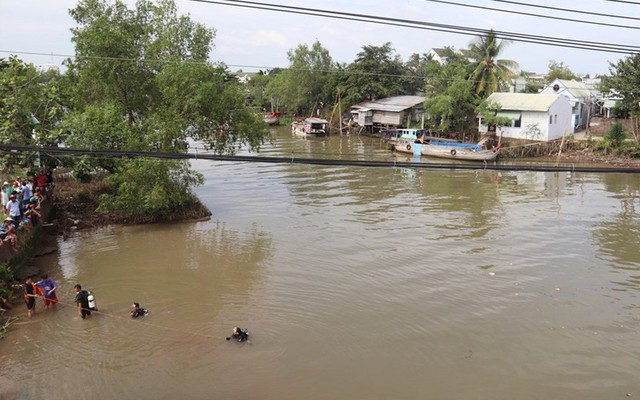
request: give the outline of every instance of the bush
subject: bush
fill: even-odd
[[[14,283],[13,272],[10,266],[6,265],[0,265],[0,298],[11,299],[12,293],[11,285]]]
[[[618,123],[614,123],[607,134],[606,139],[615,147],[620,147],[624,141],[626,134],[625,130],[622,124]]]

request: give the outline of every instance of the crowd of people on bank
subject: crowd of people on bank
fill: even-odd
[[[38,173],[26,178],[19,177],[12,181],[4,181],[0,191],[0,195],[2,202],[2,210],[4,219],[0,227],[0,247],[8,243],[13,251],[18,251],[18,237],[17,232],[21,229],[29,229],[39,223],[41,217],[40,210],[43,202],[53,187],[53,175],[50,169],[45,167],[41,169]]]

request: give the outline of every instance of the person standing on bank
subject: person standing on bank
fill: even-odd
[[[89,293],[85,290],[83,290],[80,284],[76,284],[75,287],[76,295],[75,300],[78,308],[78,312],[81,318],[84,319],[91,316],[91,310],[89,304]]]
[[[35,313],[35,301],[37,296],[36,289],[34,285],[31,277],[27,277],[25,282],[24,289],[25,293],[24,294],[24,299],[27,307],[28,313],[28,317],[31,318]]]

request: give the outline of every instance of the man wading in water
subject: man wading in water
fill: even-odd
[[[77,294],[75,300],[77,304],[78,308],[78,312],[82,319],[84,319],[91,316],[91,311],[89,305],[89,300],[88,298],[89,294],[86,290],[82,290],[81,284],[76,284],[75,289]]]

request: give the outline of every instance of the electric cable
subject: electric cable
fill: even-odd
[[[563,21],[575,23],[587,24],[603,26],[619,28],[639,30],[640,26],[634,26],[624,25],[602,22],[584,20],[555,16],[531,13],[519,11],[502,9],[491,7],[459,3],[443,0],[423,0],[425,1],[437,3],[484,10],[527,16],[541,18]],[[635,19],[640,19],[640,18],[632,18]]]
[[[334,166],[383,167],[397,167],[421,169],[448,170],[488,170],[511,171],[558,172],[591,172],[640,173],[640,167],[619,168],[615,167],[555,166],[538,165],[464,164],[440,163],[425,163],[418,161],[409,162],[364,160],[344,160],[309,158],[276,157],[272,156],[247,156],[211,154],[177,153],[169,153],[115,150],[95,150],[26,146],[18,146],[0,145],[0,152],[12,153],[17,152],[37,152],[57,154],[66,154],[91,155],[118,157],[134,157],[183,160],[196,159],[202,159],[216,161],[239,162],[248,162],[288,164],[296,164]]]
[[[508,0],[487,0],[490,1],[523,6],[530,7],[540,8],[549,10],[566,12],[573,13],[578,13],[582,15],[590,15],[603,17],[624,19],[635,20],[640,20],[640,17],[636,17],[620,15],[594,12],[584,10],[570,9],[544,5],[540,5]]]
[[[194,2],[222,5],[302,15],[306,15],[337,19],[371,23],[394,26],[467,35],[486,35],[490,30],[461,26],[377,16],[328,10],[289,6],[240,0],[186,0]],[[640,51],[640,46],[591,41],[517,33],[504,31],[494,31],[497,38],[521,42],[561,47],[626,54],[633,54]]]

